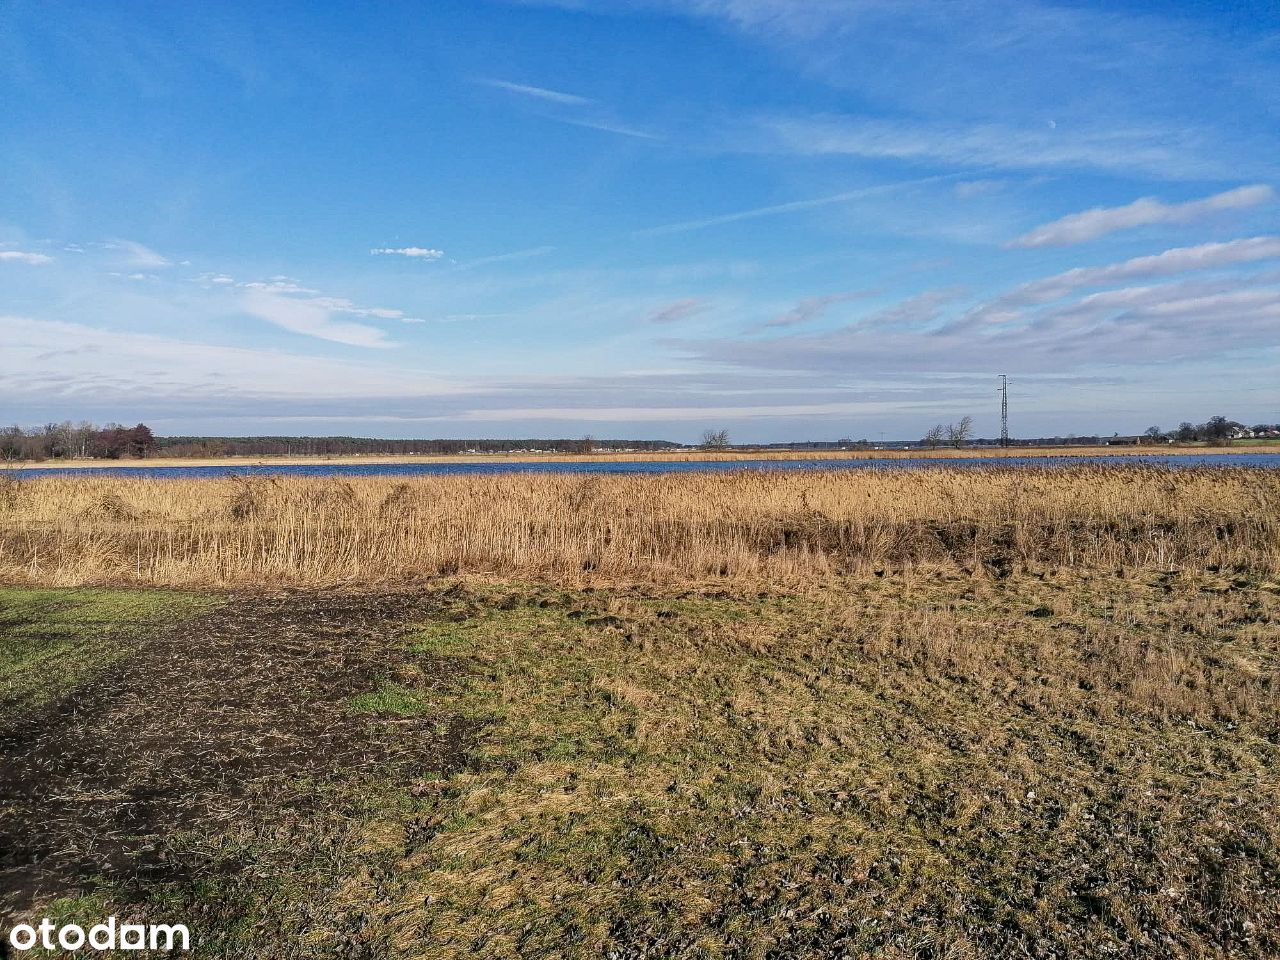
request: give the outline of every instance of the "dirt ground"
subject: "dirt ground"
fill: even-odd
[[[168,839],[194,831],[211,840],[245,822],[299,816],[298,806],[325,802],[323,791],[300,790],[298,784],[322,783],[329,773],[378,775],[392,769],[423,775],[447,771],[458,764],[466,737],[463,724],[423,716],[394,720],[351,711],[350,700],[398,671],[391,642],[407,623],[423,619],[435,600],[413,595],[311,594],[237,598],[152,640],[138,653],[56,705],[24,715],[0,733],[0,779],[6,796],[0,810],[0,920],[11,921],[37,904],[82,895],[94,887],[198,881],[200,872],[235,870],[235,864],[176,853]]]

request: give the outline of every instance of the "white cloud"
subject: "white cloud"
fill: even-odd
[[[274,277],[264,281],[249,281],[236,284],[236,286],[246,289],[267,291],[288,294],[319,294],[318,290],[301,286],[295,281],[286,277]]]
[[[1276,196],[1270,185],[1251,185],[1227,191],[1198,200],[1169,204],[1147,196],[1124,206],[1109,208],[1099,207],[1073,214],[1040,226],[1015,240],[1011,245],[1017,247],[1038,247],[1061,246],[1086,242],[1111,233],[1144,225],[1191,223],[1225,211],[1245,209],[1271,201]]]
[[[521,84],[495,79],[486,79],[481,81],[486,85],[520,95],[563,105],[583,106],[595,103],[592,99],[578,95],[530,85]]]
[[[32,252],[12,250],[0,250],[0,262],[17,262],[32,265],[40,265],[53,262],[54,258],[44,254]]]
[[[444,251],[437,249],[412,246],[399,248],[374,248],[369,252],[373,255],[393,255],[430,260],[438,260],[444,256]]]

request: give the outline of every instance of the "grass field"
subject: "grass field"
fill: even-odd
[[[412,481],[31,481],[9,498],[0,531],[2,687],[24,691],[0,707],[0,773],[15,799],[0,805],[0,897],[11,917],[189,919],[203,957],[1271,957],[1280,953],[1280,547],[1275,474],[1230,470],[1086,470],[578,478],[428,478]]]
[[[127,592],[104,590],[65,591],[0,588],[0,717],[46,704],[92,680],[96,674],[129,655],[155,625],[188,618],[217,602],[211,597],[165,592]]]

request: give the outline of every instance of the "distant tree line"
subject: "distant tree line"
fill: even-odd
[[[25,429],[15,426],[0,429],[0,461],[37,461],[78,458],[112,459],[152,457],[187,458],[242,456],[299,456],[386,455],[542,452],[567,454],[628,450],[648,452],[681,449],[684,444],[663,440],[575,438],[477,439],[392,439],[337,436],[312,437],[278,436],[259,437],[155,436],[145,423],[127,427],[113,422],[100,427],[91,423],[66,421]],[[1244,438],[1280,438],[1280,424],[1245,425],[1220,415],[1199,424],[1184,422],[1170,432],[1153,425],[1138,438],[1124,438],[1129,442],[1166,443],[1225,443]],[[934,425],[919,442],[924,445],[961,447],[984,442],[973,437],[973,419],[967,415],[955,423]],[[1114,442],[1114,438],[1084,437],[1059,437],[1019,440],[1028,445],[1084,444]],[[727,430],[707,430],[702,437],[702,449],[723,450],[731,448]],[[762,445],[767,448],[802,447],[870,447],[868,440],[823,443]]]
[[[141,458],[153,455],[157,448],[157,441],[149,427],[141,423],[131,427],[113,423],[101,427],[88,422],[74,423],[68,421],[25,430],[17,426],[0,428],[0,460],[24,460],[41,461],[51,459],[89,458],[104,459]]]
[[[1128,443],[1205,443],[1230,444],[1233,440],[1256,438],[1280,439],[1280,424],[1258,424],[1248,426],[1223,416],[1213,416],[1203,423],[1195,424],[1185,420],[1176,430],[1166,431],[1157,426],[1150,427],[1138,437],[1120,437],[1076,436],[1032,439],[1028,438],[1017,441],[1018,445],[1035,446],[1068,445],[1092,445],[1114,443],[1118,440]],[[957,423],[936,425],[929,429],[919,442],[923,445],[932,448],[943,446],[963,447],[972,443],[988,444],[992,442],[973,439],[973,418],[965,416]]]
[[[1262,423],[1248,426],[1219,414],[1198,425],[1185,420],[1173,431],[1164,431],[1158,426],[1149,427],[1142,436],[1150,442],[1190,443],[1194,442],[1227,443],[1237,439],[1260,438],[1280,438],[1280,424],[1268,424]]]
[[[393,455],[534,452],[569,453],[589,453],[602,450],[658,451],[679,448],[681,444],[660,440],[598,439],[590,436],[574,439],[527,438],[523,439],[389,439],[332,436],[326,437],[218,437],[174,436],[157,439],[162,456],[173,457],[264,456],[287,455]]]
[[[65,422],[27,429],[16,427],[0,428],[0,459],[37,461],[78,458],[115,459],[155,456],[183,458],[242,456],[462,454],[468,452],[491,453],[518,452],[587,453],[599,450],[657,451],[680,448],[682,444],[660,440],[597,439],[588,436],[577,439],[391,439],[344,437],[213,437],[191,436],[156,437],[144,423],[128,428],[115,423],[100,427],[93,424]]]

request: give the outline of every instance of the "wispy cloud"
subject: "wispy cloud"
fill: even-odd
[[[853,301],[875,295],[876,290],[859,290],[806,298],[799,301],[794,307],[780,315],[759,325],[756,329],[786,328],[804,324],[816,319],[834,304]]]
[[[696,220],[692,220],[646,228],[633,232],[636,237],[666,235],[691,231],[743,221],[803,211],[892,193],[902,189],[956,179],[960,174],[946,174],[860,188],[822,197],[753,208]]]
[[[1250,185],[1223,192],[1198,200],[1169,204],[1154,198],[1143,198],[1123,206],[1107,208],[1099,207],[1070,215],[1038,227],[1012,242],[1013,247],[1041,247],[1062,246],[1086,242],[1114,232],[1146,225],[1192,223],[1227,211],[1251,208],[1273,200],[1276,192],[1268,185]]]
[[[1265,29],[1253,37],[1217,27],[1212,16],[1179,16],[1158,6],[1118,9],[1107,5],[1040,2],[947,4],[945,17],[926,0],[663,0],[662,7],[681,15],[715,18],[769,47],[780,48],[796,69],[876,106],[877,116],[900,115],[904,122],[887,143],[857,146],[877,156],[920,156],[921,145],[902,141],[917,132],[936,142],[947,162],[978,152],[997,163],[1004,146],[1011,165],[1083,165],[1094,169],[1147,171],[1167,178],[1270,176],[1275,169],[1276,126],[1258,121],[1274,115],[1274,91],[1280,83],[1280,71]],[[625,0],[574,0],[589,7],[632,8]],[[869,139],[885,130],[863,129]],[[1082,131],[1085,124],[1098,126],[1092,134]],[[919,118],[949,119],[935,125]]]
[[[546,245],[504,253],[486,256],[467,261],[457,266],[457,270],[462,271],[474,269],[479,267],[498,263],[515,262],[532,259],[550,254],[557,248],[553,246]]]
[[[954,186],[953,191],[956,197],[965,200],[998,193],[1004,190],[1009,184],[1008,180],[986,178],[959,182]]]
[[[165,336],[101,329],[82,324],[0,315],[0,336],[7,348],[0,352],[0,401],[27,399],[48,411],[50,400],[74,395],[81,402],[102,404],[107,411],[114,405],[148,404],[158,416],[161,409],[177,406],[196,412],[239,402],[260,413],[265,412],[263,404],[291,400],[309,402],[326,399],[345,406],[380,397],[439,397],[467,392],[463,385],[436,377],[428,369],[391,367],[386,364],[310,356],[278,350],[207,344]],[[60,358],[55,366],[37,359],[51,355]]]
[[[481,79],[479,83],[523,97],[567,109],[550,111],[545,118],[570,125],[636,138],[655,141],[665,139],[662,135],[620,122],[612,117],[612,111],[595,99],[575,94],[537,86],[495,79]]]
[[[297,298],[262,289],[252,289],[245,292],[241,299],[242,308],[250,314],[291,332],[353,346],[368,348],[387,348],[395,346],[380,329],[364,324],[335,320],[334,313],[347,313],[321,301],[308,298]]]
[[[584,118],[564,117],[556,117],[559,121],[570,125],[647,140],[657,141],[665,139],[662,135],[628,126],[613,121]]]
[[[14,262],[35,265],[47,264],[53,262],[54,258],[45,254],[33,252],[14,250],[0,250],[0,262]]]
[[[712,306],[711,302],[701,298],[685,298],[667,304],[651,312],[645,319],[645,323],[666,324],[678,322],[704,312]]]
[[[682,342],[692,358],[731,366],[812,375],[818,383],[824,377],[908,374],[915,379],[930,373],[975,374],[1009,368],[1024,374],[1078,374],[1107,367],[1160,367],[1173,362],[1205,361],[1245,350],[1256,353],[1260,344],[1274,343],[1280,328],[1280,287],[1251,284],[1232,277],[1190,288],[1179,282],[1136,289],[1029,312],[1019,324],[1008,327],[973,327],[955,323],[939,324],[939,306],[912,297],[886,312],[912,318],[909,322],[857,322],[834,330],[759,340],[725,338]]]
[[[913,404],[899,400],[892,403],[882,402],[848,401],[825,403],[728,405],[646,406],[606,407],[599,406],[510,408],[474,410],[452,418],[469,422],[542,420],[559,421],[616,423],[634,422],[653,423],[680,421],[700,423],[721,419],[748,420],[755,419],[863,415],[928,406],[928,400]]]
[[[1221,164],[1204,160],[1200,142],[1190,133],[1178,133],[1154,127],[1118,126],[1111,129],[1040,125],[1012,126],[995,123],[972,124],[910,120],[884,120],[831,115],[797,118],[775,118],[762,121],[761,128],[775,148],[805,156],[846,156],[967,167],[986,167],[1009,170],[1066,168],[1128,173],[1138,172],[1172,179],[1208,176],[1222,172]]]
[[[924,291],[874,313],[856,322],[855,326],[861,331],[882,330],[904,330],[934,323],[940,318],[943,307],[959,299],[965,292],[963,288],[953,287],[944,289]]]
[[[370,250],[371,255],[389,255],[428,260],[438,260],[444,256],[444,251],[439,249],[413,246],[395,248],[388,247],[374,248]]]
[[[1001,323],[1019,319],[1021,308],[1064,298],[1084,289],[1176,275],[1192,271],[1223,268],[1249,263],[1280,258],[1280,236],[1261,236],[1252,238],[1169,249],[1158,254],[1138,257],[1119,263],[1100,266],[1075,268],[1021,286],[991,301],[966,315],[964,323]]]
[[[382,329],[342,318],[395,321],[403,323],[422,323],[422,319],[405,315],[404,311],[398,309],[362,306],[349,299],[324,295],[317,290],[302,286],[292,279],[284,276],[275,276],[267,280],[242,282],[235,285],[240,291],[240,305],[246,312],[292,332],[349,345],[370,348],[383,348],[395,346]]]
[[[523,96],[558,104],[574,106],[584,106],[593,104],[597,101],[587,97],[569,93],[536,86],[516,83],[497,79],[483,79],[479,81],[485,85]]]
[[[121,252],[124,256],[124,262],[130,266],[152,269],[158,269],[173,266],[173,261],[166,257],[138,242],[124,239],[113,239],[105,243],[107,249]]]

